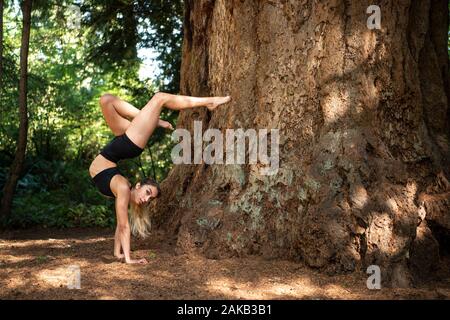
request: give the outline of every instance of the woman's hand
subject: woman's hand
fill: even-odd
[[[166,129],[174,130],[174,129],[171,123],[163,120],[159,119],[158,124],[158,126]]]
[[[127,261],[124,261],[128,264],[148,264],[148,261],[144,258],[140,259],[136,259],[138,260],[132,259],[131,259]]]

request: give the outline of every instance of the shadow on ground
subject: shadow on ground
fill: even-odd
[[[111,259],[105,261],[105,256],[111,256],[113,245],[113,230],[97,229],[72,229],[66,230],[34,229],[23,231],[8,231],[0,234],[0,299],[315,299],[450,299],[450,287],[449,260],[444,260],[440,271],[441,279],[416,288],[369,290],[366,286],[367,275],[362,272],[345,275],[329,276],[291,261],[265,260],[258,256],[218,260],[208,259],[198,255],[176,254],[174,248],[175,241],[169,241],[158,234],[145,241],[132,239],[133,257],[146,257],[149,261],[149,265],[127,265]],[[68,267],[74,265],[80,268],[81,289],[69,289],[67,285],[71,274]]]

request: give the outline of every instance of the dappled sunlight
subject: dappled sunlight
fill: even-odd
[[[241,282],[225,277],[219,277],[208,280],[206,283],[206,290],[210,291],[214,293],[219,293],[227,296],[231,299],[271,299],[278,298],[289,295],[295,295],[300,287],[304,295],[313,295],[318,293],[318,288],[313,285],[308,279],[301,277],[295,280],[291,280],[289,285],[284,283],[272,281],[273,280],[268,279],[255,282]]]
[[[442,1],[384,1],[378,5],[348,1],[120,1],[113,6],[106,1],[66,1],[33,7],[30,0],[0,8],[5,23],[1,63],[0,183],[4,188],[1,213],[6,231],[0,235],[0,299],[226,299],[356,299],[420,297],[450,298],[450,275],[448,259],[450,184],[448,180],[449,121],[448,58],[448,5]],[[175,161],[175,127],[200,137],[182,155],[194,154],[194,161]],[[230,140],[240,156],[222,165],[217,160],[232,149],[221,146],[221,132],[245,129],[250,137]],[[135,222],[137,218],[151,218],[155,231],[146,239],[130,236],[127,221]],[[144,184],[160,185],[158,196],[141,214],[134,209],[144,196],[156,196]],[[271,129],[271,150],[265,149],[251,133]],[[261,170],[269,151],[279,171]],[[75,269],[82,288],[74,291],[67,285]],[[380,288],[378,284],[409,288],[405,291]],[[215,110],[221,100],[231,103]],[[204,99],[220,95],[231,99]],[[117,163],[119,171],[107,170]],[[202,128],[212,130],[201,137]]]
[[[396,200],[394,198],[390,198],[386,200],[386,204],[389,209],[394,213],[397,214],[399,213],[399,209]]]
[[[350,197],[354,206],[358,209],[362,209],[366,206],[369,201],[369,197],[367,191],[364,186],[361,185],[357,185],[352,191],[350,195]]]
[[[23,262],[34,259],[36,257],[31,255],[14,256],[16,255],[6,254],[2,254],[1,257],[2,257],[2,261],[0,265],[2,267],[7,267],[8,263],[14,263]]]
[[[389,214],[385,212],[379,213],[376,212],[372,214],[372,220],[371,224],[375,227],[367,229],[367,239],[368,243],[376,243],[379,250],[386,253],[392,254],[394,249],[392,246],[391,242],[394,237],[394,228],[392,219]]]
[[[249,282],[239,281],[226,277],[214,277],[206,281],[206,290],[215,294],[219,293],[224,295],[231,299],[278,299],[282,298],[295,299],[302,299],[343,298],[352,298],[353,293],[348,289],[336,284],[316,284],[311,278],[311,274],[301,275],[291,277],[281,278],[277,280],[269,278],[264,278],[255,282]],[[317,277],[316,281],[320,280]]]
[[[54,239],[50,238],[46,239],[28,240],[13,240],[7,241],[3,240],[0,244],[0,248],[5,247],[23,248],[29,246],[33,246],[35,247],[42,246],[59,248],[64,247],[69,247],[70,245],[68,242],[75,244],[81,243],[85,244],[90,242],[90,244],[103,242],[112,239],[112,237],[94,237],[96,238],[84,239],[77,239],[73,238],[63,239]]]
[[[322,106],[323,113],[325,124],[328,125],[333,123],[337,121],[344,116],[345,116],[349,109],[350,98],[348,92],[341,92],[335,89],[327,96],[323,99]]]
[[[67,286],[69,281],[69,277],[71,276],[71,272],[68,267],[60,267],[55,269],[49,270],[44,270],[40,271],[36,274],[36,278],[46,284],[50,286],[58,287],[63,286]]]
[[[85,238],[86,244],[79,238],[80,244],[73,247],[74,253],[64,256],[52,255],[54,250],[64,250],[65,244],[71,244],[71,240],[51,242],[60,248],[47,248],[41,240],[36,240],[39,244],[39,255],[34,255],[35,247],[32,241],[27,240],[25,245],[19,241],[14,241],[8,244],[22,249],[16,256],[0,251],[0,259],[3,263],[0,273],[1,282],[0,297],[30,298],[91,299],[111,300],[124,299],[284,299],[377,299],[389,296],[400,298],[411,292],[385,289],[381,290],[368,290],[366,286],[366,274],[355,273],[351,275],[327,276],[300,263],[282,260],[266,260],[261,257],[233,258],[219,260],[209,259],[193,254],[174,255],[171,251],[151,248],[152,256],[147,249],[133,250],[134,257],[148,257],[149,265],[129,265],[119,262],[105,263],[99,258],[98,245],[99,238]],[[80,266],[80,289],[69,289],[68,284],[70,273],[69,266]],[[417,295],[429,295],[430,291],[412,291]],[[438,294],[445,295],[448,291],[442,290]],[[80,249],[84,252],[80,257]],[[93,257],[88,258],[86,253]]]
[[[97,299],[102,300],[118,300],[121,298],[114,297],[116,296],[106,295],[102,295]]]

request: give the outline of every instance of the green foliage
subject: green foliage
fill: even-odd
[[[38,160],[35,164],[26,166],[30,169],[20,181],[17,188],[17,195],[14,200],[14,212],[4,224],[14,227],[25,227],[37,224],[52,227],[73,227],[77,226],[84,227],[88,226],[111,227],[114,223],[114,202],[99,195],[92,183],[86,169],[71,162]]]
[[[42,192],[25,195],[21,197],[16,197],[14,201],[14,214],[2,223],[11,227],[27,227],[35,225],[42,225],[46,227],[56,227],[60,228],[69,227],[90,227],[94,226],[103,227],[112,227],[114,224],[114,212],[111,205],[98,205],[92,204],[76,203],[69,198],[68,195],[60,192]]]
[[[148,254],[148,258],[151,259],[155,259],[157,257],[156,253],[155,253],[151,251],[149,251]]]
[[[158,52],[158,59],[161,73],[156,82],[161,83],[160,89],[167,92],[178,93],[179,89],[181,58],[181,48],[183,35],[182,28],[183,0],[138,1],[126,0],[119,1],[99,0],[85,0],[81,7],[84,14],[84,23],[89,27],[86,37],[88,43],[89,59],[99,65],[107,71],[119,67],[134,68],[138,60],[136,46],[143,48],[152,48]]]
[[[97,101],[102,93],[108,92],[117,95],[140,108],[159,90],[177,92],[181,57],[181,27],[182,1],[117,1],[95,0],[77,1],[35,0],[33,5],[29,61],[28,102],[29,125],[26,161],[14,198],[12,215],[1,223],[13,227],[27,227],[35,224],[58,227],[89,226],[111,227],[115,223],[114,201],[103,197],[93,185],[88,172],[89,164],[113,136],[106,124]],[[10,166],[13,160],[18,136],[18,105],[19,55],[22,22],[19,1],[8,1],[4,14],[4,66],[3,83],[0,93],[0,190],[5,183]],[[159,181],[165,178],[171,166],[170,153],[173,143],[166,131],[157,128],[141,158],[122,162],[119,169],[134,183],[145,176],[153,176]],[[139,80],[138,73],[141,62],[137,57],[137,49],[152,46],[159,54],[158,59],[161,63],[161,75],[156,79]],[[68,28],[68,20],[73,18],[68,7],[74,5],[79,6],[84,17],[79,29]],[[160,117],[175,124],[178,113],[165,111]],[[154,34],[154,30],[159,30],[160,34]]]
[[[39,264],[41,264],[46,262],[50,259],[49,258],[48,256],[39,256],[35,258],[35,261]]]

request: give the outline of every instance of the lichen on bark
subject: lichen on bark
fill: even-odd
[[[374,264],[381,265],[386,283],[397,286],[409,286],[418,272],[431,272],[434,261],[419,263],[424,259],[439,258],[437,243],[426,221],[450,229],[449,94],[447,43],[448,7],[445,1],[383,1],[382,6],[382,26],[380,30],[369,30],[366,25],[368,1],[266,1],[186,0],[181,88],[181,94],[204,96],[230,94],[233,102],[212,112],[200,110],[182,111],[177,126],[193,131],[193,120],[202,120],[203,129],[216,128],[224,132],[227,128],[280,129],[280,170],[275,176],[260,176],[257,165],[176,165],[162,185],[163,196],[153,204],[151,211],[156,226],[177,237],[178,250],[199,252],[211,257],[252,254],[300,260],[330,273],[353,272]],[[427,242],[433,254],[423,257]]]

